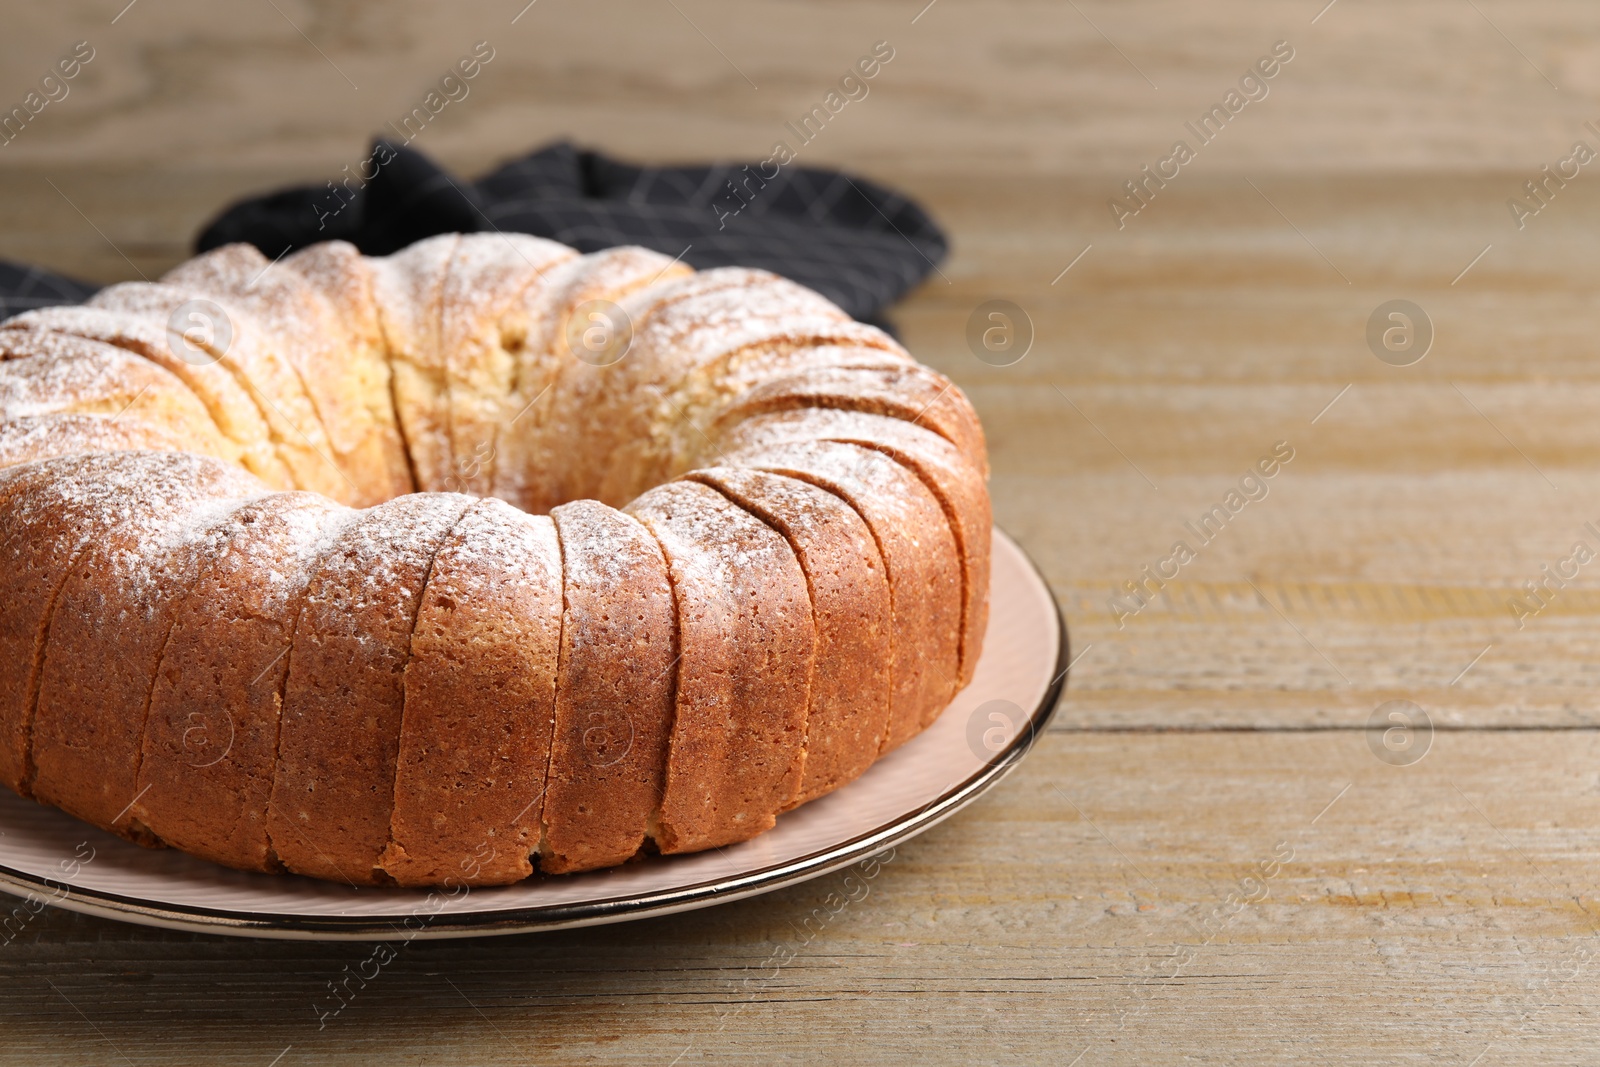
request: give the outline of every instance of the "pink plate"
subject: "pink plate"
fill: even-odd
[[[35,910],[41,903],[145,925],[251,937],[378,940],[480,936],[574,927],[677,912],[749,896],[826,874],[903,842],[957,812],[1018,765],[1049,720],[1064,688],[1068,661],[1066,632],[1048,586],[1019,547],[997,529],[993,552],[991,619],[975,677],[934,725],[873,766],[861,779],[781,817],[774,829],[747,843],[693,855],[660,857],[588,874],[529,879],[513,886],[445,891],[346,887],[310,879],[233,871],[172,850],[145,850],[48,808],[0,790],[0,888],[24,896]]]

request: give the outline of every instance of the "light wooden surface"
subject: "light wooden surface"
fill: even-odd
[[[1296,56],[1197,164],[1205,170],[1350,171],[1537,167],[1560,158],[1583,120],[1600,118],[1600,25],[1586,0],[1334,0],[1132,0],[757,0],[637,0],[600,4],[569,0],[461,0],[456,3],[246,0],[223,7],[204,0],[63,0],[12,7],[0,46],[0,88],[9,107],[75,42],[86,39],[98,51],[68,96],[1,153],[30,161],[114,163],[137,167],[286,166],[335,171],[366,156],[363,138],[406,115],[475,42],[485,41],[496,54],[459,103],[449,104],[418,138],[418,146],[466,166],[560,135],[647,159],[760,156],[878,40],[896,51],[863,100],[849,104],[800,155],[807,162],[844,163],[901,182],[920,174],[1132,172],[1155,158],[1279,39],[1289,42]]]
[[[29,9],[0,46],[11,96],[60,41],[105,40],[77,95],[0,153],[0,253],[108,280],[156,273],[182,258],[197,224],[232,195],[329,172],[493,22],[498,53],[480,88],[423,146],[467,171],[561,131],[646,159],[750,154],[874,38],[893,39],[902,52],[814,157],[901,183],[926,200],[954,235],[954,258],[895,314],[910,348],[967,389],[990,431],[997,519],[1036,557],[1056,590],[1081,656],[1054,727],[1016,775],[966,812],[897,851],[860,902],[818,921],[835,878],[682,917],[556,935],[410,946],[322,1030],[314,1007],[364,946],[243,942],[169,934],[49,911],[0,952],[0,1060],[28,1063],[599,1062],[1440,1063],[1593,1062],[1600,946],[1599,560],[1520,628],[1506,601],[1600,525],[1600,370],[1595,357],[1600,180],[1586,170],[1519,232],[1504,203],[1600,117],[1600,20],[1583,4],[1341,0],[1311,24],[1322,4],[1026,4],[918,3],[726,6],[698,1],[669,4],[590,12],[568,3],[469,4],[433,16],[385,5],[248,5],[226,17],[177,3],[143,0],[110,27],[118,2]],[[1278,37],[1299,50],[1272,90],[1119,232],[1105,201]],[[1106,603],[1281,440],[1295,457],[1156,600],[1119,628]],[[979,363],[965,343],[967,317],[990,297],[1024,307],[1038,335],[1029,356],[1009,368]],[[1432,351],[1409,368],[1380,363],[1364,339],[1369,314],[1395,297],[1421,304],[1437,328]],[[1415,701],[1436,727],[1423,759],[1395,767],[1374,756],[1367,719],[1386,700]],[[757,966],[779,948],[798,956],[774,975]]]

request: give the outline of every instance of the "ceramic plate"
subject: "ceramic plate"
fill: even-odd
[[[747,843],[691,855],[651,858],[621,867],[577,876],[535,877],[513,886],[445,891],[344,887],[307,878],[236,872],[175,851],[143,849],[6,791],[0,797],[0,887],[27,899],[20,907],[35,911],[44,903],[133,923],[238,936],[316,939],[397,939],[462,937],[566,928],[671,913],[745,897],[819,876],[871,856],[930,828],[965,806],[1015,768],[1049,720],[1064,688],[1068,661],[1065,629],[1046,583],[1014,541],[995,530],[990,623],[975,677],[934,725],[880,761],[857,781],[781,817],[774,829]]]

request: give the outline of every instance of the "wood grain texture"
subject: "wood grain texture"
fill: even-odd
[[[243,942],[170,934],[46,910],[0,951],[0,1062],[457,1062],[1226,1063],[1586,1062],[1595,1046],[1600,733],[1595,636],[1600,604],[1591,563],[1521,624],[1507,603],[1584,540],[1600,552],[1600,366],[1593,357],[1600,191],[1587,169],[1519,230],[1505,204],[1600,119],[1600,19],[1577,2],[1290,3],[804,3],[584,6],[562,1],[457,6],[280,3],[227,9],[143,0],[117,19],[120,2],[41,6],[13,15],[0,45],[0,91],[19,98],[34,69],[85,36],[100,50],[71,95],[0,152],[0,253],[111,282],[180,262],[198,225],[230,197],[336,172],[477,39],[498,49],[470,96],[416,143],[465,173],[561,133],[639,159],[752,156],[875,39],[894,41],[897,58],[802,157],[893,180],[924,199],[953,233],[954,256],[894,314],[909,348],[967,390],[989,430],[996,518],[1040,561],[1067,616],[1080,658],[1055,726],[1016,776],[965,812],[901,849],[846,907],[841,876],[697,913],[594,931],[406,947],[335,1016],[329,985],[370,958],[368,946]],[[1106,202],[1278,38],[1298,50],[1273,87],[1119,230]],[[1120,621],[1106,606],[1282,440],[1295,456],[1142,610]],[[1424,307],[1437,333],[1427,358],[1405,368],[1379,362],[1365,340],[1373,309],[1399,297]],[[998,297],[1024,308],[1036,336],[1027,357],[1007,368],[979,362],[965,338],[975,308]],[[1393,767],[1375,757],[1367,719],[1386,700],[1415,701],[1436,728],[1420,762]]]
[[[233,941],[162,933],[47,911],[0,954],[10,990],[0,1003],[7,1059],[20,1063],[96,1062],[266,1064],[288,1047],[283,1062],[816,1063],[1068,1063],[1087,1048],[1082,1063],[1471,1062],[1582,1062],[1592,1045],[1599,903],[1593,881],[1600,803],[1600,754],[1594,734],[1442,732],[1422,762],[1397,768],[1375,762],[1358,732],[1051,735],[1014,777],[971,810],[898,850],[847,906],[843,875],[706,911],[614,927],[475,942],[419,942],[403,948],[331,1018],[328,983],[363,968],[369,946]]]
[[[445,107],[417,144],[451,161],[482,163],[542,139],[569,134],[597,147],[650,158],[765,157],[784,124],[810,109],[875,41],[889,41],[896,53],[863,100],[849,105],[802,154],[808,162],[840,163],[901,181],[920,174],[1131,172],[1152,161],[1279,39],[1290,42],[1296,57],[1199,165],[1287,171],[1515,167],[1555,161],[1583,120],[1600,118],[1600,24],[1584,0],[1542,0],[1538,3],[1340,0],[1317,19],[1328,0],[1082,2],[929,0],[811,0],[629,2],[594,6],[571,0],[469,0],[444,6],[359,0],[283,0],[224,8],[194,0],[72,0],[8,12],[8,34],[0,43],[0,100],[17,101],[76,40],[88,40],[97,53],[69,94],[3,152],[35,162],[114,162],[138,166],[294,165],[332,171],[365,157],[365,138],[398,122],[476,41],[487,41],[496,53],[463,101]]]

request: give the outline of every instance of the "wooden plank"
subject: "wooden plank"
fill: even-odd
[[[1016,775],[972,808],[898,851],[871,876],[860,871],[706,911],[616,927],[473,942],[412,943],[347,996],[348,1008],[329,1016],[328,982],[362,969],[369,946],[233,941],[161,933],[46,911],[0,952],[7,1059],[43,1064],[115,1059],[112,1045],[132,1062],[266,1063],[291,1044],[283,1063],[341,1060],[666,1063],[812,1060],[819,1049],[843,1063],[1069,1062],[1087,1047],[1083,1063],[1212,1062],[1469,1062],[1488,1046],[1482,1063],[1581,1061],[1592,1044],[1600,901],[1593,874],[1600,845],[1600,740],[1591,732],[1439,732],[1419,763],[1392,767],[1376,760],[1362,731],[1196,735],[1051,733]]]
[[[464,96],[423,127],[416,143],[445,159],[477,165],[523,145],[560,135],[648,159],[767,156],[775,139],[787,139],[807,163],[842,164],[901,180],[930,174],[1115,173],[1117,184],[1160,159],[1186,130],[1281,39],[1295,55],[1190,167],[1282,172],[1537,167],[1561,159],[1582,123],[1600,113],[1600,84],[1592,70],[1600,29],[1583,0],[1467,5],[1441,0],[1382,6],[1302,0],[1053,4],[1032,0],[801,5],[694,0],[596,14],[583,5],[466,0],[445,8],[413,1],[369,9],[284,2],[221,12],[200,0],[170,0],[107,14],[100,6],[46,5],[20,12],[0,46],[3,98],[10,107],[78,40],[87,39],[98,52],[62,102],[50,104],[5,153],[31,162],[135,164],[142,168],[286,164],[328,172],[364,158],[368,135],[398,125],[477,40],[496,51]],[[803,147],[783,126],[818,105],[846,71],[880,39],[896,49],[865,98],[848,105]]]

